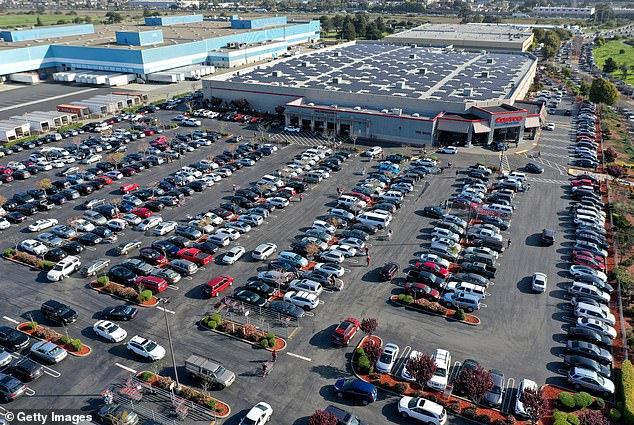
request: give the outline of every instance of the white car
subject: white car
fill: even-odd
[[[0,230],[5,230],[11,227],[11,223],[7,220],[4,218],[0,218]]]
[[[412,418],[428,425],[444,425],[447,420],[447,414],[445,408],[441,405],[421,397],[417,397],[403,396],[399,402],[398,407],[399,413],[405,418]]]
[[[162,223],[163,219],[159,216],[152,216],[145,219],[139,223],[136,227],[136,229],[142,231],[146,231],[151,229],[157,226]]]
[[[345,259],[345,254],[341,251],[334,250],[330,251],[327,251],[322,253],[317,256],[319,260],[326,262],[334,263],[338,264],[342,263]]]
[[[131,204],[137,207],[141,206],[143,203],[143,201],[137,197],[133,195],[129,194],[124,194],[121,199],[127,203]]]
[[[411,359],[415,359],[420,354],[417,350],[413,350],[410,352],[409,359],[407,360],[403,363],[403,368],[401,373],[401,377],[405,380],[410,382],[414,382],[415,380],[412,375],[411,376],[407,369],[407,363],[410,358]]]
[[[51,162],[52,167],[55,168],[62,168],[66,166],[65,162],[62,160],[55,160]]]
[[[539,388],[535,382],[525,378],[520,381],[517,391],[517,395],[515,409],[515,413],[519,416],[524,417],[528,417],[524,404],[521,400],[523,392],[528,389],[536,390]]]
[[[587,266],[579,265],[572,265],[569,269],[569,273],[575,278],[579,276],[585,275],[589,275],[594,276],[598,278],[604,282],[607,282],[607,275],[600,271],[591,268]]]
[[[345,269],[341,266],[337,264],[331,263],[317,263],[314,268],[314,270],[331,275],[335,275],[335,276],[340,278],[345,274]]]
[[[453,232],[447,229],[435,227],[432,231],[431,236],[434,237],[440,237],[450,239],[457,243],[460,241],[460,235]]]
[[[543,273],[539,272],[535,272],[532,278],[531,289],[535,292],[541,293],[545,292],[547,285],[547,275]]]
[[[227,265],[233,264],[240,258],[242,257],[245,252],[245,248],[241,246],[236,246],[227,251],[224,255],[222,259],[223,264],[229,264]]]
[[[615,339],[617,335],[615,328],[614,328],[603,321],[597,319],[584,317],[577,318],[576,326],[590,329],[600,333],[609,337],[612,339]]]
[[[287,199],[280,197],[271,197],[273,198],[269,198],[266,200],[277,208],[284,208],[290,205],[290,201]]]
[[[93,325],[93,330],[96,334],[109,341],[114,342],[119,342],[124,340],[127,336],[127,332],[122,328],[118,325],[110,321],[106,320],[100,320]]]
[[[357,249],[351,246],[344,244],[334,244],[336,245],[331,245],[329,250],[332,251],[338,251],[343,253],[343,254],[346,258],[353,257],[357,255]]]
[[[20,242],[19,248],[23,251],[36,255],[43,255],[49,250],[46,246],[40,242],[32,239],[28,239]]]
[[[91,223],[84,219],[79,218],[75,220],[70,223],[70,226],[75,229],[84,232],[90,232],[95,229],[95,225]]]
[[[142,220],[140,217],[134,214],[133,214],[130,213],[123,216],[122,219],[126,221],[131,225],[138,225]]]
[[[277,245],[273,243],[265,243],[261,244],[254,249],[251,254],[251,257],[256,260],[263,261],[267,259],[271,255],[277,251]]]
[[[122,219],[113,219],[108,221],[107,226],[112,230],[116,232],[122,231],[126,229],[128,225],[128,222]]]
[[[183,119],[181,122],[182,125],[186,126],[199,127],[202,125],[201,121],[192,119]]]
[[[239,425],[262,425],[268,422],[271,418],[273,411],[270,405],[264,402],[260,402],[248,411],[249,412],[240,420]]]
[[[122,173],[118,171],[112,170],[114,171],[109,171],[103,174],[106,176],[114,180],[120,180],[124,177]]]
[[[312,225],[312,228],[322,231],[325,231],[331,234],[335,233],[336,229],[335,227],[325,221],[321,220],[315,220]]]
[[[65,359],[68,354],[66,350],[58,345],[51,342],[45,341],[40,341],[35,343],[31,347],[30,352],[34,355],[38,357],[48,363],[58,363]]]
[[[138,335],[136,335],[130,339],[126,345],[126,347],[130,352],[147,359],[151,361],[156,361],[160,360],[165,356],[166,352],[164,348],[154,341],[144,338]]]
[[[27,227],[30,232],[38,232],[43,230],[57,225],[59,220],[52,218],[49,219],[41,219],[36,221]]]
[[[458,148],[455,146],[443,146],[439,151],[440,153],[449,154],[455,154],[458,152]]]
[[[155,235],[159,236],[163,236],[175,230],[178,224],[177,222],[173,221],[167,221],[161,223],[156,227],[154,228],[153,233]]]
[[[367,247],[364,241],[360,239],[352,237],[348,237],[340,240],[339,243],[343,245],[347,245],[352,247],[359,251],[363,250]]]
[[[307,311],[316,308],[319,304],[319,299],[316,294],[305,291],[287,291],[284,296],[284,301],[287,301],[300,307]]]
[[[424,263],[425,262],[431,262],[439,265],[446,269],[449,269],[451,263],[447,260],[442,258],[439,256],[435,254],[428,253],[424,253],[420,255],[420,261]]]
[[[238,218],[238,221],[245,223],[250,226],[253,227],[262,225],[264,222],[264,218],[261,216],[254,214],[247,214]]]
[[[390,373],[398,357],[400,349],[395,343],[389,343],[384,346],[382,355],[380,357],[377,361],[375,367],[376,370],[383,373]]]
[[[299,127],[293,126],[285,126],[284,129],[284,131],[291,132],[300,132],[301,129]]]
[[[75,256],[69,256],[59,261],[47,274],[47,279],[50,281],[59,281],[63,279],[68,276],[75,271],[79,270],[81,263],[79,258]]]
[[[554,131],[556,129],[556,125],[553,123],[549,123],[545,126],[545,130],[552,131]]]

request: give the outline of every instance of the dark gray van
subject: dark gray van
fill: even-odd
[[[554,244],[556,237],[556,232],[555,230],[547,229],[543,229],[541,236],[541,244],[544,246],[551,246]]]

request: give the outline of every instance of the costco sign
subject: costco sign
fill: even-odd
[[[522,116],[513,116],[509,117],[497,117],[494,122],[495,123],[495,127],[516,126],[520,124],[523,121],[524,117]]]

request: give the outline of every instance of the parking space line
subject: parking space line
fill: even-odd
[[[27,396],[31,396],[30,397],[35,395],[35,391],[29,387],[26,387],[24,394]]]
[[[3,316],[4,319],[15,324],[19,324],[20,322],[9,317],[5,316]]]
[[[410,351],[412,350],[410,346],[406,346],[400,354],[400,358],[395,364],[392,370],[393,370],[392,374],[396,376],[398,372],[402,371],[409,356]]]
[[[507,381],[506,385],[505,398],[504,398],[501,410],[503,412],[509,412],[510,410],[510,406],[512,399],[512,393],[515,386],[515,382],[514,378],[509,378]]]
[[[160,306],[155,307],[160,310],[164,311],[171,314],[175,314],[175,312],[173,311]]]
[[[119,363],[113,363],[117,366],[122,369],[132,373],[137,373],[137,371],[133,369],[123,365]]]
[[[288,352],[287,355],[303,360],[310,362],[312,361],[312,359],[307,357],[302,356],[294,353]]]

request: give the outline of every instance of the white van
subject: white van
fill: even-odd
[[[509,179],[512,179],[521,181],[523,183],[527,182],[526,181],[526,175],[523,173],[515,171],[511,171],[506,177]]]
[[[308,279],[296,279],[290,282],[289,288],[296,291],[300,292],[301,291],[305,291],[315,295],[320,296],[323,290],[323,288],[321,284],[312,280]]]
[[[477,285],[472,283],[466,282],[457,282],[453,281],[446,284],[445,291],[448,292],[464,292],[468,294],[475,295],[482,299],[486,298],[486,287],[481,285]]]
[[[357,221],[364,224],[376,227],[379,229],[383,229],[388,227],[392,219],[391,214],[382,214],[374,212],[365,212],[357,217]]]
[[[383,152],[383,149],[382,148],[378,146],[373,146],[375,147],[372,147],[366,151],[365,152],[365,156],[368,156],[373,157],[379,155]]]
[[[401,202],[403,199],[403,195],[401,192],[393,190],[389,190],[381,195],[380,198],[382,199],[395,200]]]
[[[283,181],[278,177],[273,176],[269,175],[264,175],[258,182],[258,184],[267,185],[273,185],[279,188],[283,187],[284,185]]]
[[[450,368],[451,366],[451,356],[449,351],[441,349],[437,349],[433,356],[436,366],[436,371],[426,385],[437,391],[444,391],[448,382]]]
[[[589,318],[595,319],[605,323],[611,326],[614,326],[616,322],[615,317],[612,313],[607,312],[600,307],[591,304],[583,303],[578,303],[575,312],[576,317]]]
[[[502,214],[503,215],[510,216],[514,213],[512,207],[506,205],[496,204],[483,204],[482,209]]]
[[[300,255],[290,251],[281,251],[278,255],[278,259],[285,261],[303,268],[304,267],[308,266],[308,260]]]
[[[343,195],[338,198],[337,203],[339,205],[346,207],[351,207],[356,206],[359,208],[365,208],[367,204],[366,202],[361,200],[356,197],[348,195]]]

